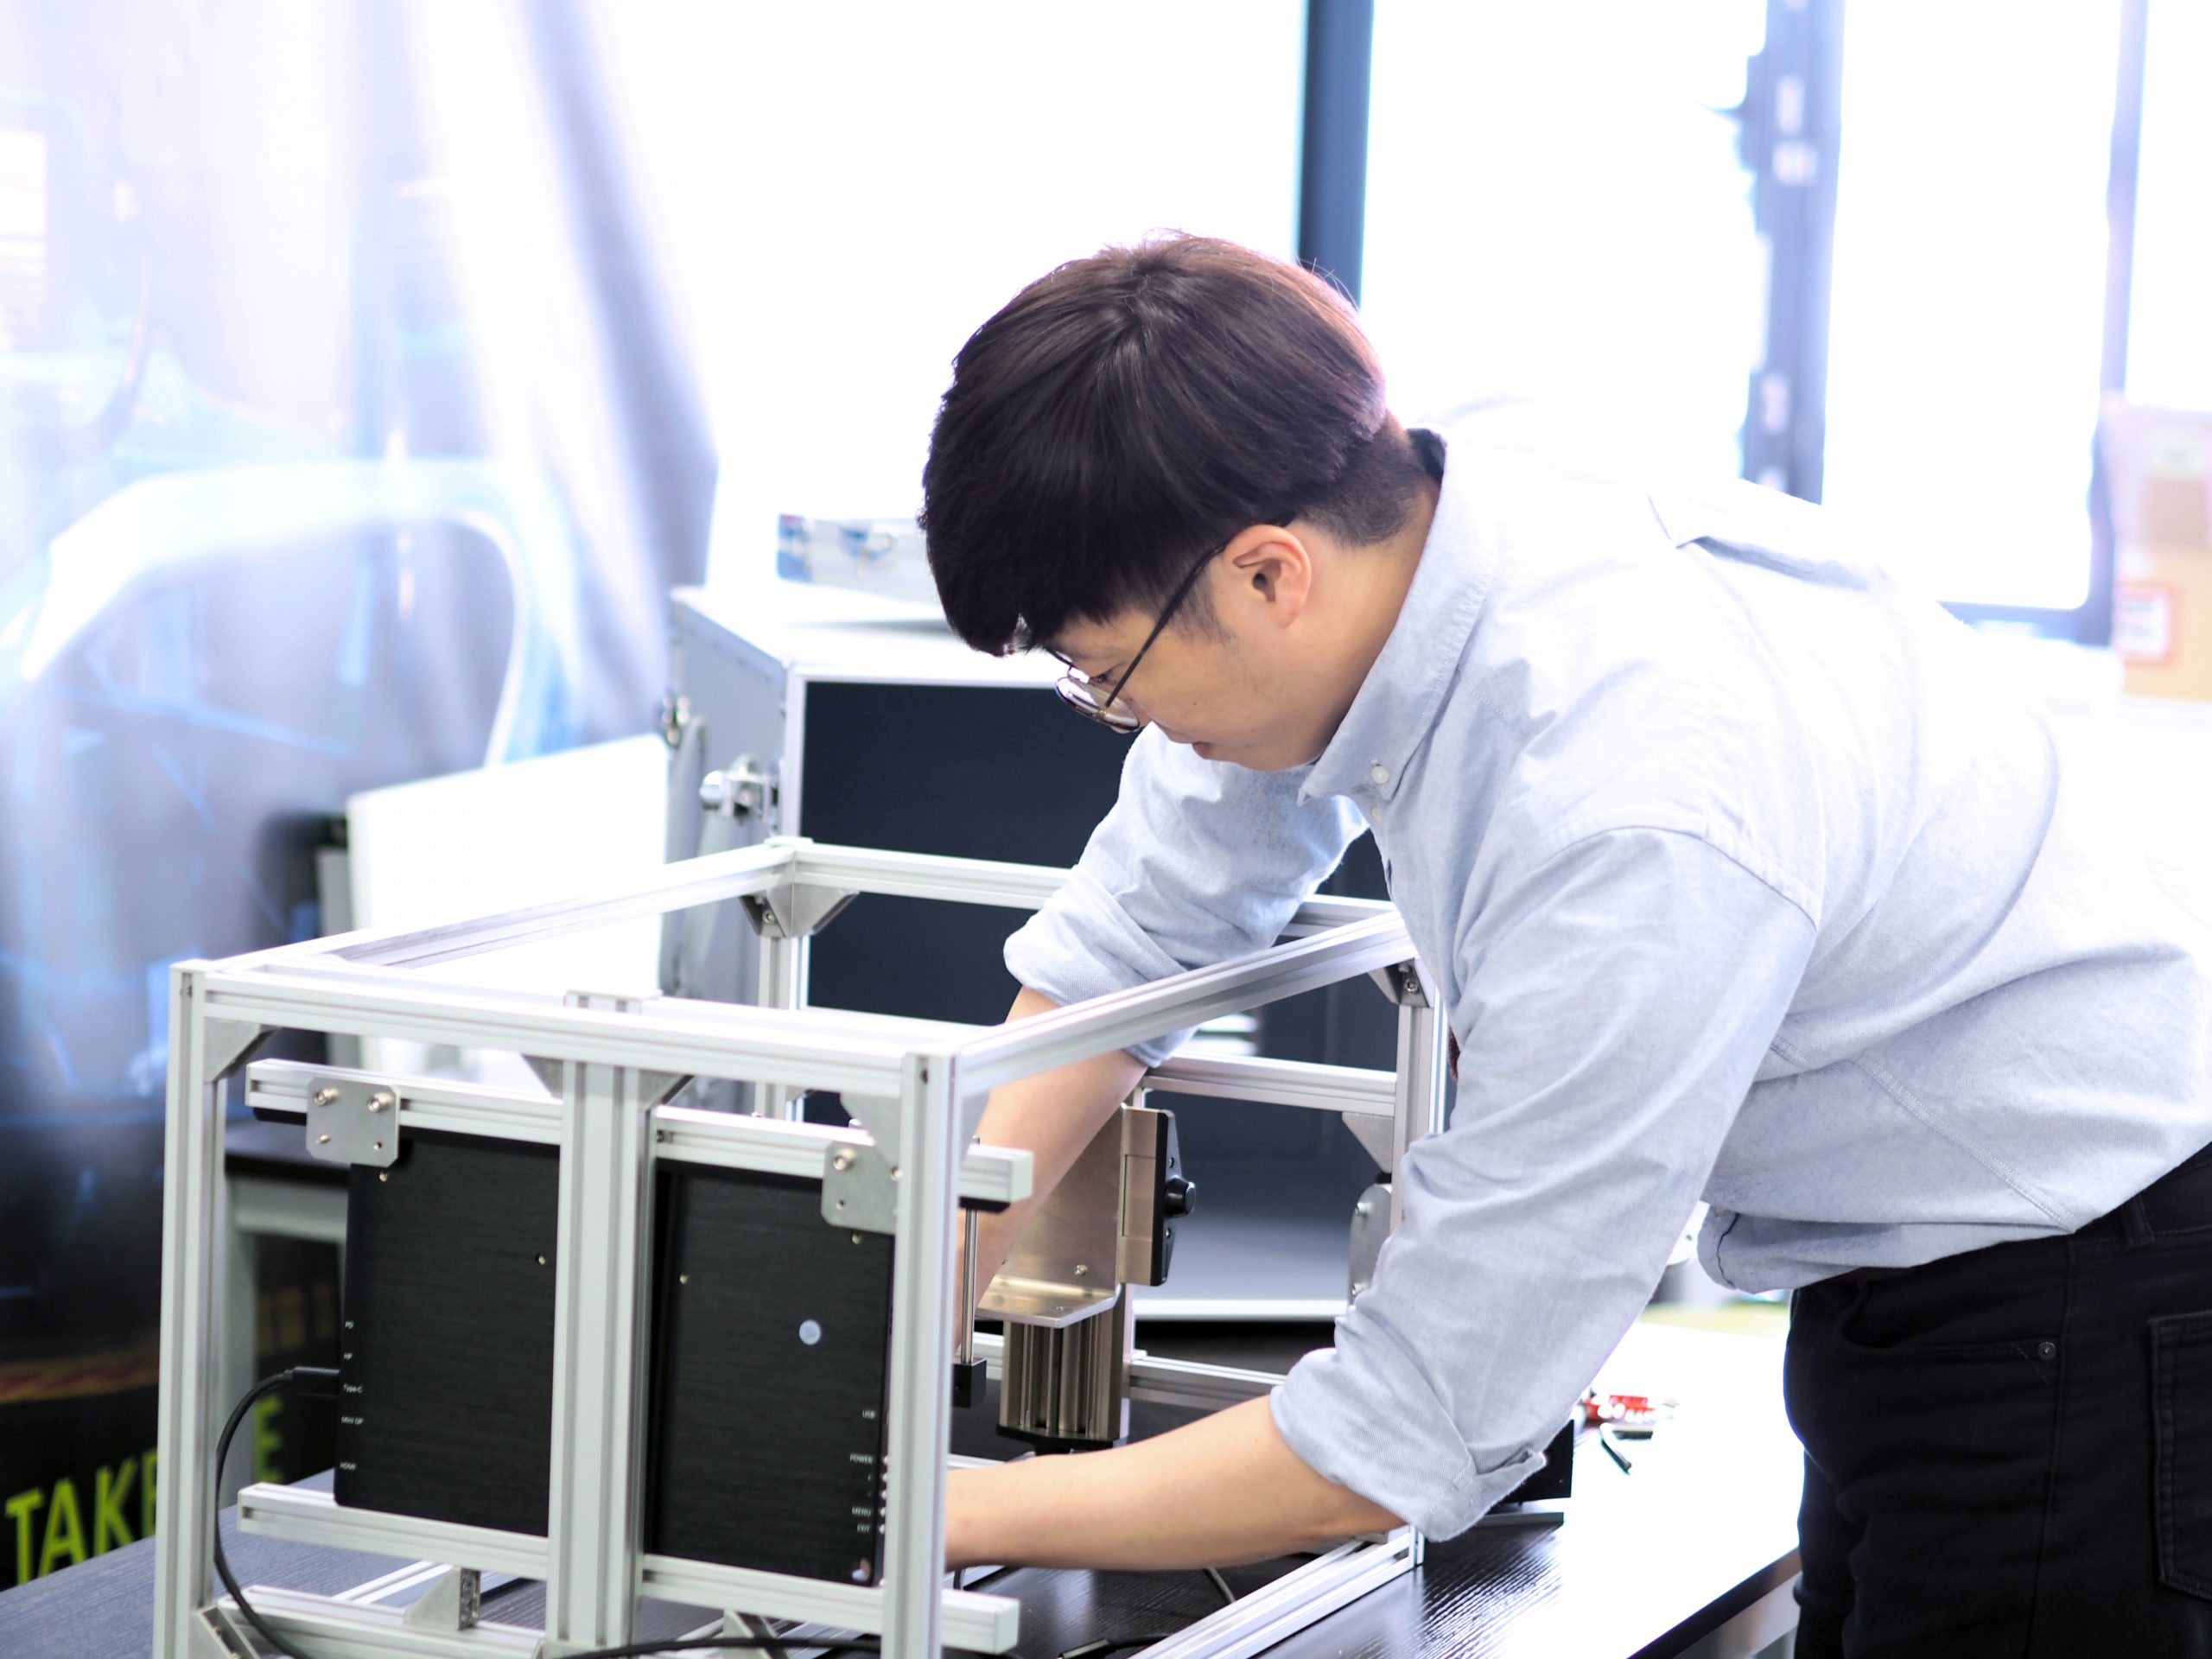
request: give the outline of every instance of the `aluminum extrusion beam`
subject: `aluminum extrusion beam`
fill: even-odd
[[[632,919],[760,893],[785,879],[795,843],[772,842],[670,865],[607,894],[565,899],[480,918],[422,927],[360,931],[226,959],[229,968],[288,965],[304,959],[333,958],[361,964],[419,967]]]
[[[946,1484],[941,1475],[949,1451],[955,1175],[966,1140],[957,1063],[947,1055],[910,1056],[901,1086],[899,1135],[890,1176],[898,1185],[893,1261],[893,1302],[886,1443],[886,1530],[883,1555],[885,1653],[891,1659],[937,1659],[941,1638],[940,1579],[945,1557]]]
[[[356,979],[297,976],[268,969],[207,973],[207,1007],[227,1019],[269,1026],[512,1051],[542,1058],[747,1081],[780,1081],[872,1096],[896,1096],[907,1050],[895,1037],[876,1040],[809,1023],[812,1014],[722,1006],[717,1020],[671,1015],[658,1003],[651,1013],[623,1014],[462,993],[448,987],[412,988],[401,976],[365,972]]]
[[[257,1109],[305,1117],[310,1085],[317,1079],[357,1077],[387,1083],[397,1097],[397,1122],[404,1128],[550,1144],[562,1141],[561,1103],[552,1098],[430,1079],[391,1078],[289,1061],[263,1061],[252,1065],[246,1077],[246,1103]],[[665,1160],[818,1179],[827,1153],[836,1146],[871,1144],[865,1129],[762,1118],[734,1113],[662,1105],[652,1115],[657,1157]],[[996,1206],[1019,1202],[1032,1192],[1033,1160],[1026,1150],[978,1146],[966,1147],[961,1164],[958,1192],[962,1202]]]
[[[481,1621],[461,1632],[441,1633],[405,1625],[404,1609],[257,1585],[248,1592],[254,1607],[282,1635],[321,1659],[393,1659],[396,1655],[413,1659],[534,1659],[541,1649],[541,1632],[493,1621]],[[226,1596],[216,1606],[250,1639],[251,1634],[235,1611],[236,1604]]]
[[[1303,1565],[1266,1586],[1218,1610],[1176,1635],[1142,1649],[1137,1659],[1249,1659],[1332,1611],[1408,1572],[1422,1559],[1420,1535],[1410,1529],[1402,1529],[1382,1538],[1351,1541]]]
[[[1413,951],[1401,918],[1389,910],[1364,920],[1135,988],[1085,1001],[990,1031],[957,1051],[966,1090],[979,1094],[1008,1082],[1106,1052],[1226,1014],[1241,1011],[1409,959]]]
[[[639,1068],[570,1062],[563,1065],[553,1345],[552,1450],[549,1509],[546,1633],[549,1654],[623,1644],[632,1637],[635,1562],[642,1535],[654,1176],[647,1084]],[[578,1010],[632,1016],[638,1006],[624,1000],[578,998]]]
[[[549,1555],[546,1539],[539,1535],[339,1505],[330,1491],[257,1483],[239,1491],[237,1516],[241,1531],[301,1543],[394,1557],[460,1563],[535,1580],[545,1579]]]
[[[1396,1076],[1389,1071],[1253,1057],[1187,1057],[1177,1055],[1147,1073],[1141,1086],[1156,1092],[1185,1094],[1388,1118],[1396,1113]]]
[[[874,1144],[864,1130],[664,1105],[654,1114],[658,1158],[820,1179],[826,1152],[837,1146]],[[963,1202],[995,1206],[1020,1202],[1033,1192],[1033,1157],[1026,1150],[972,1145],[965,1148],[959,1166],[958,1194]]]
[[[170,976],[168,1077],[162,1224],[163,1246],[157,1440],[163,1465],[156,1496],[154,1659],[189,1659],[197,1610],[209,1600],[216,1488],[221,1473],[213,1466],[217,1413],[225,1408],[213,1395],[220,1356],[213,1333],[222,1328],[216,1282],[224,1205],[222,1179],[226,1085],[207,1066],[206,963],[175,964]]]
[[[894,853],[800,841],[788,843],[796,849],[792,880],[804,883],[874,893],[1033,911],[1040,907],[1069,882],[1072,872],[1057,868],[926,855]],[[1386,901],[1323,898],[1306,900],[1286,927],[1286,933],[1296,937],[1395,912]]]
[[[276,1112],[305,1118],[312,1086],[323,1078],[385,1084],[395,1096],[396,1121],[405,1128],[461,1134],[484,1138],[551,1143],[559,1141],[561,1103],[554,1098],[436,1079],[389,1077],[385,1074],[272,1059],[253,1063],[245,1077],[245,1104],[258,1113]]]
[[[648,1554],[641,1559],[639,1592],[681,1604],[709,1607],[734,1607],[769,1618],[801,1619],[842,1630],[887,1637],[885,1652],[893,1651],[887,1626],[886,1587],[847,1585]],[[1015,1599],[984,1592],[939,1589],[935,1601],[943,1642],[949,1647],[991,1653],[1005,1652],[1018,1639],[1020,1605]],[[804,1639],[794,1635],[784,1638],[790,1646],[803,1647]]]

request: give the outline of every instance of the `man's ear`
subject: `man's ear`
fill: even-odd
[[[1222,556],[1231,578],[1229,602],[1245,600],[1264,607],[1267,617],[1277,626],[1286,626],[1300,618],[1310,598],[1314,573],[1312,551],[1295,531],[1281,525],[1254,525],[1241,532],[1226,548]]]

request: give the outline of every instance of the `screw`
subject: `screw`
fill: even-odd
[[[1074,1276],[1080,1278],[1086,1277],[1090,1271],[1087,1264],[1077,1264],[1073,1268]]]
[[[330,1134],[325,1133],[318,1135],[318,1144],[328,1144],[331,1139]]]
[[[371,1096],[368,1104],[368,1109],[372,1114],[380,1113],[391,1108],[394,1103],[394,1097],[387,1092],[379,1092]]]
[[[1355,1215],[1362,1219],[1371,1216],[1372,1209],[1370,1201],[1363,1198],[1357,1202],[1355,1207]]]
[[[378,1141],[372,1143],[372,1150],[381,1152],[384,1148],[384,1142]]]
[[[680,1273],[678,1276],[679,1285],[689,1285],[689,1274]]]
[[[899,1178],[900,1173],[899,1166],[893,1166],[889,1172],[889,1179],[895,1183]]]
[[[334,1088],[324,1087],[315,1090],[312,1096],[312,1103],[318,1107],[326,1107],[335,1103],[339,1096],[338,1092]]]
[[[536,1263],[542,1267],[547,1265],[547,1257],[544,1254],[541,1253],[536,1255]]]
[[[862,1584],[869,1583],[873,1570],[872,1563],[864,1560],[856,1563],[851,1572],[850,1577],[854,1582]]]
[[[388,1182],[389,1177],[387,1173],[379,1172],[378,1179],[381,1182]]]
[[[857,1231],[850,1235],[852,1243],[858,1246],[862,1241],[862,1235]]]
[[[849,1149],[841,1149],[832,1155],[831,1167],[838,1173],[844,1173],[851,1168],[855,1160],[853,1154]]]

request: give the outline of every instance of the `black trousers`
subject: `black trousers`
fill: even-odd
[[[1905,1270],[1848,1273],[1797,1292],[1784,1366],[1789,1420],[1805,1449],[1798,1659],[1935,1656],[1938,1659],[2212,1659],[2212,1148],[2207,1148],[2114,1212],[2071,1236],[2005,1243]]]

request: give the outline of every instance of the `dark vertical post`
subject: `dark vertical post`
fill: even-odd
[[[1840,131],[1842,0],[1769,0],[1765,46],[1750,65],[1742,116],[1742,155],[1755,180],[1755,221],[1770,250],[1766,356],[1751,377],[1743,444],[1745,476],[1816,502],[1822,492],[1829,313]]]
[[[1332,278],[1357,304],[1361,292],[1374,12],[1373,0],[1308,0],[1297,256],[1305,265]]]
[[[2147,48],[2148,0],[2124,0],[2107,194],[2108,242],[2099,392],[2101,407],[2104,396],[2126,390],[2133,281],[2133,262]],[[2071,637],[2088,644],[2104,645],[2111,640],[2116,561],[2114,523],[2101,442],[2093,440],[2090,511],[2092,537],[2089,592],[2077,616]]]

